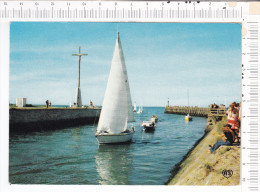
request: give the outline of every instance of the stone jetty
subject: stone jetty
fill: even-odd
[[[183,115],[187,115],[188,113],[193,116],[203,117],[216,118],[225,116],[225,114],[227,109],[224,107],[215,108],[209,107],[200,107],[194,106],[196,107],[178,106],[166,106],[165,109],[165,113],[178,114]],[[213,119],[216,120],[218,119]]]
[[[48,108],[34,107],[29,107],[19,108],[15,107],[9,109],[9,120],[10,132],[28,132],[33,131],[50,130],[62,128],[79,125],[90,124],[97,124],[100,115],[101,109],[96,107],[90,108],[91,107],[75,108],[66,108],[56,107],[58,108],[52,107]]]
[[[208,115],[210,111],[210,109],[209,108],[195,107],[179,106],[166,106],[165,109],[165,113],[170,113],[174,114],[187,115],[188,113],[193,116],[208,117]]]
[[[203,117],[209,118],[207,120],[207,127],[205,128],[205,132],[212,130],[215,123],[216,122],[222,119],[226,114],[227,109],[225,107],[221,107],[215,108],[211,107],[205,108],[207,107],[196,107],[178,106],[166,106],[165,109],[165,113],[176,114],[183,115],[187,115],[188,113],[192,116]]]
[[[204,135],[194,146],[186,155],[180,163],[176,165],[172,171],[172,176],[166,184],[171,185],[212,185],[231,186],[240,184],[240,146],[221,146],[217,151],[212,154],[208,154],[209,145],[212,145],[217,142],[219,138],[213,135],[212,133],[223,134],[222,129],[223,125],[227,123],[227,119],[225,116],[222,120],[213,122],[213,127],[211,131],[205,133]],[[228,178],[223,176],[223,171],[231,169],[233,173],[232,177]]]
[[[208,154],[209,145],[216,143],[219,138],[213,135],[212,133],[223,134],[222,127],[227,123],[226,110],[228,110],[224,107],[216,107],[218,108],[210,107],[209,108],[191,107],[167,106],[165,109],[165,113],[169,113],[176,114],[185,115],[188,113],[193,116],[208,117],[207,126],[204,134],[201,139],[197,141],[192,149],[186,154],[181,162],[176,165],[172,171],[172,176],[166,184],[171,185],[239,185],[240,181],[240,146],[222,146],[213,154]],[[222,175],[222,172],[226,170],[233,170],[233,176],[228,179]]]

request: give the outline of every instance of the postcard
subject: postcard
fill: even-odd
[[[0,67],[9,67],[4,77],[9,82],[3,90],[7,92],[2,97],[5,102],[7,114],[3,115],[6,139],[2,143],[9,141],[4,151],[6,155],[4,176],[7,190],[20,191],[29,190],[78,191],[87,190],[91,191],[152,190],[175,191],[204,190],[240,191],[243,184],[242,151],[245,126],[248,120],[243,121],[251,103],[245,102],[245,87],[258,84],[245,79],[253,79],[255,73],[247,73],[248,69],[254,70],[253,63],[244,70],[244,52],[245,34],[249,35],[254,26],[247,28],[239,21],[234,21],[235,15],[241,10],[235,9],[232,22],[195,22],[188,22],[184,15],[189,12],[162,12],[168,19],[158,21],[153,13],[153,22],[129,19],[129,22],[115,20],[103,21],[90,20],[91,15],[99,12],[89,12],[88,19],[72,21],[47,20],[35,21],[27,20],[2,23],[1,38],[9,37],[9,42],[4,42],[11,48],[6,52],[1,50],[1,54],[9,53],[6,64]],[[169,18],[176,17],[178,13],[182,14],[181,22],[169,22]],[[215,12],[215,17],[221,17],[233,9],[229,7],[227,12]],[[206,16],[209,12],[201,12],[201,20],[205,21],[202,15]],[[140,12],[140,17],[145,16],[145,12]],[[245,42],[253,46],[255,42]],[[246,96],[248,100],[257,99]],[[247,57],[256,57],[249,53]]]

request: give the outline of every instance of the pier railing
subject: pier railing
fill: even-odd
[[[225,116],[226,110],[226,108],[218,108],[200,107],[196,107],[178,106],[166,106],[165,109],[165,113],[178,114],[183,115],[187,115],[188,113],[193,116],[206,117],[210,117],[208,116],[215,117]]]
[[[208,115],[211,116],[225,116],[226,114],[226,108],[220,108],[214,109],[216,108],[210,108],[209,113]]]

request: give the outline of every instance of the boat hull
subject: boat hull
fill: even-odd
[[[134,132],[130,132],[130,133],[112,134],[102,134],[96,135],[96,139],[98,140],[99,144],[108,144],[123,143],[130,142],[132,140]]]
[[[155,126],[144,126],[143,130],[147,132],[152,131],[156,130],[155,129]]]

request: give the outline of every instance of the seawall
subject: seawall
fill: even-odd
[[[101,109],[97,108],[92,109],[86,108],[9,108],[9,120],[10,132],[20,132],[33,131],[53,129],[62,128],[77,125],[81,125],[93,123],[98,123],[99,118]]]
[[[240,146],[222,146],[216,150],[213,154],[208,153],[209,145],[215,144],[220,138],[211,133],[223,134],[222,129],[223,126],[227,121],[225,117],[222,121],[217,122],[213,122],[213,128],[209,132],[205,132],[204,136],[202,137],[186,155],[181,162],[174,167],[172,171],[172,176],[166,184],[171,185],[239,185],[240,181]],[[232,170],[233,174],[231,177],[227,178],[223,176],[222,172],[226,170]]]

